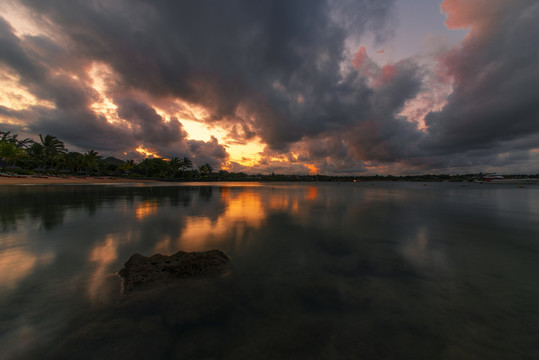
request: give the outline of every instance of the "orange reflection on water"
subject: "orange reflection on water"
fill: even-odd
[[[269,208],[273,210],[279,210],[286,209],[288,208],[290,203],[290,199],[289,197],[279,196],[272,196],[269,200]]]
[[[166,254],[170,253],[172,242],[170,236],[166,235],[163,238],[156,243],[154,249],[154,253],[165,254]]]
[[[37,262],[37,257],[33,255],[18,249],[8,250],[0,253],[0,275],[0,287],[4,287],[11,288],[28,275],[30,274]]]
[[[137,219],[137,220],[141,220],[151,215],[153,215],[157,213],[158,207],[157,201],[153,200],[155,201],[148,201],[142,202],[137,204],[135,211],[135,215]]]
[[[227,200],[230,198],[230,188],[224,187],[223,186],[220,190],[220,194],[222,199],[226,201]]]
[[[18,248],[9,248],[4,251],[0,252],[0,288],[6,288],[10,289],[14,287],[27,276],[30,275],[36,266],[45,264],[51,261],[54,257],[51,253],[39,254],[33,254]],[[5,244],[8,245],[9,241]]]
[[[269,209],[274,210],[284,210],[288,211],[292,213],[297,213],[299,209],[299,203],[297,198],[292,198],[288,196],[279,195],[275,195],[270,198],[268,202]]]
[[[245,231],[250,227],[259,227],[266,216],[259,193],[244,191],[236,193],[230,191],[230,189],[223,188],[221,191],[221,197],[225,201],[226,209],[214,222],[206,217],[193,216],[186,218],[186,226],[178,241],[181,248],[189,251],[206,249],[213,243],[224,237],[228,233],[237,238],[242,238]]]
[[[91,276],[89,282],[88,291],[90,299],[94,301],[99,299],[100,295],[104,293],[103,288],[108,270],[109,265],[118,259],[117,251],[120,241],[110,234],[108,234],[104,242],[97,244],[90,253],[89,261],[97,263],[97,268]]]
[[[258,227],[260,223],[265,217],[265,212],[262,205],[262,202],[258,193],[244,191],[229,197],[228,200],[228,205],[224,217],[227,220],[236,222],[239,221],[244,221],[252,226]]]
[[[315,186],[309,186],[307,190],[307,194],[306,199],[309,200],[316,200],[318,196],[318,188]]]

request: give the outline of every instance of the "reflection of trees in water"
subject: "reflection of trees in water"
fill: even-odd
[[[208,201],[211,199],[212,195],[213,187],[209,186],[203,186],[199,188],[199,194],[200,198],[206,201]]]
[[[29,216],[33,219],[39,220],[45,230],[50,230],[63,223],[65,215],[69,211],[84,209],[89,216],[94,216],[98,210],[106,204],[111,204],[121,200],[131,205],[138,201],[150,201],[158,205],[168,204],[174,207],[188,207],[193,199],[193,195],[198,189],[190,187],[132,187],[100,186],[7,186],[0,189],[0,223],[3,231],[7,231],[10,226],[16,226],[17,221]],[[211,200],[211,188],[203,187],[198,191],[198,195],[206,201]]]

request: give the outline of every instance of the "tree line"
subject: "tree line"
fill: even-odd
[[[89,150],[84,153],[68,151],[63,141],[52,135],[39,136],[39,141],[35,141],[29,138],[19,139],[17,134],[0,130],[0,168],[2,172],[14,173],[24,175],[41,175],[39,174],[82,176],[125,176],[133,178],[189,179],[212,178],[219,175],[224,171],[214,172],[212,167],[207,163],[194,167],[193,162],[187,157],[175,157],[168,159],[155,157],[151,158],[146,158],[139,162],[132,160],[125,161],[111,157],[103,158],[96,150]]]
[[[67,150],[64,143],[56,137],[51,135],[39,136],[39,142],[28,138],[19,139],[17,134],[0,130],[0,172],[27,175],[40,175],[49,174],[53,175],[90,176],[123,176],[133,178],[149,178],[169,180],[190,180],[194,179],[207,180],[248,181],[316,181],[320,182],[349,181],[409,181],[426,182],[455,181],[459,182],[483,180],[484,174],[432,175],[428,174],[403,176],[383,175],[343,176],[321,175],[300,175],[264,174],[248,175],[242,172],[237,173],[220,170],[216,172],[210,165],[206,163],[195,167],[189,157],[175,157],[168,159],[155,157],[151,158],[146,158],[139,162],[132,160],[122,160],[110,157],[104,159],[97,151],[92,150],[82,153]],[[518,175],[506,175],[512,178],[539,178],[539,174],[531,175]]]

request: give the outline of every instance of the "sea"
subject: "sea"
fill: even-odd
[[[0,185],[0,359],[28,359],[539,359],[539,185],[507,184],[390,182],[324,183],[178,183],[74,185]],[[174,254],[178,251],[203,251],[219,248],[231,258],[229,269],[219,275],[188,278],[122,293],[118,272],[132,255]]]

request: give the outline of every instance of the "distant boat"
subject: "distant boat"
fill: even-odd
[[[505,177],[501,175],[493,174],[486,174],[483,181],[479,181],[482,183],[505,184],[534,184],[539,182],[539,179],[535,178],[519,178]]]
[[[491,182],[493,181],[498,182],[500,180],[504,180],[504,176],[495,174],[488,174],[484,177],[484,181],[487,182]]]

